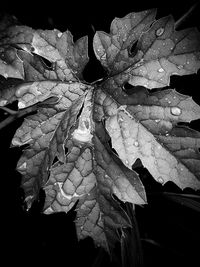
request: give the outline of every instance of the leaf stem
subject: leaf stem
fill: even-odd
[[[33,105],[17,111],[12,110],[6,107],[0,107],[0,109],[4,110],[5,111],[11,115],[4,120],[5,121],[0,122],[0,130],[4,128],[8,125],[14,121],[31,113],[38,111],[38,108],[50,107],[54,106],[59,102],[59,98],[56,96],[52,96],[41,102],[39,102]]]
[[[0,107],[0,109],[4,110],[5,112],[11,114],[11,115],[15,115],[18,111],[16,111],[6,107]]]
[[[5,107],[1,107],[1,109],[2,109],[9,113],[10,115],[10,116],[6,118],[6,119],[1,122],[0,123],[0,130],[4,128],[11,123],[17,119],[18,119],[27,115],[35,111],[37,111],[38,107],[38,105],[34,105],[20,110],[19,111],[15,111],[11,110],[10,109]]]
[[[196,7],[197,5],[197,3],[196,3],[192,6],[191,6],[189,10],[178,19],[175,23],[175,29],[179,28],[182,23],[188,18]]]

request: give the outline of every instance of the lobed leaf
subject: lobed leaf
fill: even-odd
[[[116,19],[112,22],[110,35],[102,32],[97,32],[93,41],[94,50],[97,58],[108,71],[111,76],[119,76],[118,82],[122,85],[125,81],[135,86],[140,85],[150,89],[163,87],[169,85],[171,75],[186,75],[196,73],[200,66],[200,34],[196,28],[192,28],[179,31],[175,31],[175,24],[172,16],[168,16],[160,19],[154,22],[155,10],[148,10],[140,12],[131,13],[121,19]]]
[[[16,168],[22,175],[22,184],[29,209],[42,187],[46,195],[44,213],[49,214],[62,211],[67,213],[75,204],[77,212],[75,221],[78,239],[91,237],[96,245],[104,247],[110,253],[117,240],[125,241],[126,228],[135,227],[130,220],[129,214],[133,214],[134,205],[147,203],[145,191],[137,173],[131,169],[138,158],[157,181],[163,184],[171,180],[181,188],[190,187],[196,189],[200,189],[200,133],[187,127],[179,126],[180,121],[186,123],[200,118],[200,106],[189,96],[183,95],[172,89],[162,90],[149,93],[148,89],[164,87],[169,84],[171,75],[185,75],[197,72],[200,66],[200,34],[195,28],[175,31],[173,18],[168,16],[155,21],[156,10],[148,10],[131,14],[120,19],[116,17],[111,24],[110,35],[100,31],[94,35],[93,46],[96,57],[108,71],[108,77],[88,85],[83,82],[83,70],[88,61],[87,37],[83,37],[74,43],[72,35],[68,30],[63,33],[57,30],[35,30],[29,27],[18,25],[15,19],[4,19],[0,24],[0,105],[4,106],[17,100],[19,110],[34,105],[39,108],[37,113],[27,117],[16,132],[11,146],[26,146]],[[120,201],[130,203],[128,215]],[[126,83],[133,85],[132,89],[126,90]],[[110,148],[110,140],[114,149]]]
[[[88,57],[87,50],[88,40],[86,36],[78,40],[74,44],[72,34],[68,31],[62,33],[58,30],[35,30],[29,27],[17,25],[16,20],[14,25],[6,22],[7,18],[2,19],[0,31],[0,74],[6,78],[10,77],[22,79],[28,81],[54,80],[67,81],[77,81],[82,78],[82,72],[88,61]],[[49,61],[50,66],[45,65],[46,61]]]
[[[27,117],[21,127],[16,132],[11,144],[14,146],[30,145],[25,149],[22,156],[18,162],[17,169],[22,175],[22,185],[24,189],[26,199],[29,208],[34,200],[38,197],[39,190],[48,178],[48,172],[56,155],[60,160],[64,160],[64,151],[63,144],[68,136],[70,129],[76,121],[77,115],[82,106],[84,100],[84,96],[80,97],[78,95],[76,100],[73,100],[66,111],[59,111],[59,104],[53,108],[40,108],[37,114]]]
[[[82,239],[88,236],[92,237],[96,245],[100,245],[109,251],[111,246],[118,237],[115,229],[129,226],[129,218],[116,201],[111,197],[114,193],[120,200],[140,204],[144,204],[146,200],[144,190],[138,177],[133,171],[127,170],[124,166],[120,167],[112,158],[106,148],[101,142],[99,138],[95,136],[93,142],[94,149],[89,143],[84,143],[74,139],[67,142],[68,152],[66,156],[66,162],[62,163],[58,162],[52,168],[50,177],[44,188],[46,193],[45,213],[50,214],[48,213],[63,211],[67,212],[73,207],[77,200],[79,200],[77,207],[76,226],[78,238]]]
[[[137,61],[137,59],[130,57],[130,52],[131,48],[138,40],[143,32],[145,32],[149,28],[155,17],[156,11],[155,9],[134,13],[130,13],[123,18],[122,19],[116,18],[112,22],[110,30],[110,34],[105,33],[100,31],[95,34],[93,42],[94,51],[97,59],[101,61],[102,65],[108,70],[110,74],[115,74],[123,71],[131,65],[135,64]]]

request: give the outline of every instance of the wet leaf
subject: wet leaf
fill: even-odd
[[[62,33],[58,30],[35,30],[26,26],[17,25],[16,20],[13,24],[7,22],[8,18],[6,16],[1,23],[0,36],[0,74],[7,78],[9,77],[23,79],[27,81],[55,80],[66,81],[77,81],[82,78],[82,72],[88,61],[87,46],[87,36],[83,37],[74,43],[71,33],[68,31]],[[49,68],[45,65],[45,61],[47,61],[51,64],[51,68]]]
[[[97,32],[94,38],[93,45],[97,59],[101,61],[102,65],[109,71],[110,75],[120,75],[120,84],[125,81],[135,86],[140,85],[150,89],[163,87],[169,85],[171,75],[186,75],[196,73],[200,66],[200,34],[196,28],[191,28],[184,30],[176,31],[173,17],[169,16],[162,18],[154,22],[156,10],[148,10],[136,13],[131,13],[121,19],[116,19],[112,22],[110,34],[102,32]],[[136,43],[132,52],[132,46]]]
[[[16,19],[4,18],[0,25],[0,106],[4,106],[17,100],[19,111],[32,107],[38,107],[37,112],[26,117],[14,136],[11,146],[26,146],[16,168],[22,175],[22,183],[28,210],[34,200],[38,199],[40,188],[45,191],[44,213],[67,212],[76,205],[76,217],[75,221],[78,239],[90,237],[94,240],[95,245],[100,246],[111,253],[117,240],[124,244],[133,243],[125,238],[131,227],[136,229],[130,214],[133,215],[134,205],[142,205],[147,203],[145,189],[137,173],[133,170],[133,166],[138,158],[156,180],[163,184],[171,180],[181,188],[189,187],[195,189],[200,189],[200,133],[187,127],[178,125],[182,122],[186,123],[200,119],[200,107],[191,97],[178,93],[175,89],[159,90],[150,93],[148,89],[164,87],[169,84],[171,75],[185,75],[197,72],[200,67],[199,56],[200,38],[197,29],[175,31],[173,18],[169,16],[155,21],[156,10],[148,10],[129,14],[123,18],[115,18],[112,23],[110,33],[98,32],[94,35],[93,45],[96,56],[108,73],[107,77],[90,84],[84,81],[83,70],[88,61],[87,37],[82,37],[74,43],[70,31],[61,32],[57,30],[35,30],[29,27],[19,25]],[[124,208],[128,202],[129,212]]]
[[[46,196],[45,211],[46,214],[62,211],[68,212],[79,199],[76,209],[77,209],[76,224],[78,239],[82,239],[88,236],[92,237],[96,244],[104,247],[109,252],[113,245],[118,238],[116,229],[130,226],[129,218],[112,196],[113,193],[121,200],[125,202],[127,201],[136,204],[144,204],[146,200],[144,189],[136,173],[130,171],[124,166],[119,166],[109,153],[105,146],[101,142],[97,135],[93,140],[94,149],[92,149],[91,144],[81,143],[79,140],[73,139],[66,144],[68,151],[64,164],[59,162],[52,167],[51,175],[45,187]]]
[[[131,97],[129,97],[130,105],[116,105],[111,98],[104,94],[105,99],[102,104],[98,96],[99,102],[104,106],[104,114],[101,116],[106,116],[106,128],[111,138],[113,147],[117,152],[120,158],[127,167],[131,169],[136,160],[139,158],[144,166],[149,170],[154,179],[163,184],[168,181],[172,181],[177,184],[180,188],[190,187],[195,189],[199,189],[200,183],[199,175],[200,157],[198,150],[200,143],[200,133],[185,127],[176,126],[178,122],[186,122],[200,118],[200,107],[189,97],[178,93],[174,90],[170,89],[152,93],[148,93],[147,90],[142,88],[139,93],[133,94],[133,104],[131,104]],[[110,102],[109,106],[106,105]]]

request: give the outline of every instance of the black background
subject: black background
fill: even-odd
[[[4,225],[1,229],[2,241],[6,257],[6,267],[13,259],[16,264],[42,264],[46,265],[50,263],[66,266],[92,266],[98,252],[94,247],[91,240],[82,241],[78,243],[73,222],[76,214],[72,211],[68,215],[61,213],[48,216],[41,214],[42,203],[36,203],[29,212],[23,211],[23,193],[20,187],[20,176],[15,170],[16,163],[20,156],[22,150],[14,148],[9,149],[11,138],[23,120],[20,120],[0,131],[1,159],[0,163],[1,173],[1,219]],[[172,14],[176,20],[184,14],[195,1],[163,1],[124,1],[94,1],[90,2],[66,1],[51,1],[47,2],[41,1],[14,2],[4,3],[0,10],[16,16],[22,24],[35,28],[46,29],[52,29],[56,28],[62,31],[70,30],[75,40],[85,35],[89,35],[89,53],[90,61],[84,72],[84,77],[86,81],[90,82],[102,77],[105,73],[94,56],[92,49],[92,39],[95,31],[100,30],[109,32],[110,23],[116,17],[122,17],[131,12],[157,7],[158,11],[157,18]],[[142,239],[151,239],[154,243],[142,241],[145,261],[145,266],[199,266],[200,224],[200,218],[199,213],[184,206],[165,199],[158,194],[150,195],[151,192],[171,191],[180,192],[175,185],[168,183],[163,187],[156,183],[144,169],[141,175],[148,194],[149,205],[144,207],[136,207],[136,214]],[[178,92],[191,95],[196,102],[200,104],[199,90],[200,86],[200,72],[199,74],[182,77],[172,77],[171,82],[172,88],[176,88]],[[200,5],[198,5],[194,12],[183,25],[183,27],[200,26]],[[106,257],[95,266],[102,266],[109,262]],[[192,127],[199,130],[199,121],[190,123]],[[189,189],[184,192],[196,193]]]

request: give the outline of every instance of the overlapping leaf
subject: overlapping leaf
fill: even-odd
[[[1,22],[0,35],[0,74],[7,78],[8,77],[23,79],[27,81],[55,80],[66,81],[76,81],[80,78],[82,78],[82,72],[88,61],[87,46],[87,36],[83,37],[74,44],[72,34],[68,31],[63,33],[57,30],[35,30],[29,27],[23,26],[18,26],[15,21],[15,24],[6,18]],[[51,66],[47,66],[43,58],[50,62]]]
[[[102,246],[108,250],[114,239],[117,238],[116,228],[127,227],[130,223],[128,217],[122,210],[117,202],[112,198],[112,194],[114,194],[123,201],[127,201],[136,204],[144,204],[146,200],[143,187],[136,173],[132,172],[122,165],[121,167],[117,164],[101,141],[97,135],[93,140],[93,149],[89,143],[84,143],[74,138],[66,144],[68,151],[66,158],[66,162],[55,164],[52,168],[51,175],[48,182],[45,187],[46,196],[45,213],[49,213],[61,211],[67,212],[71,209],[78,199],[76,225],[78,237],[80,239],[90,236],[94,239],[95,243]],[[99,131],[102,132],[100,127]]]
[[[185,127],[176,126],[180,122],[189,122],[200,118],[200,107],[189,97],[181,94],[171,89],[157,92],[150,94],[144,88],[145,86],[149,89],[169,85],[169,79],[172,74],[184,75],[194,73],[200,68],[200,33],[195,29],[190,29],[179,31],[175,30],[173,18],[169,16],[153,22],[155,15],[155,10],[149,10],[145,12],[131,13],[121,19],[116,19],[112,22],[110,35],[102,32],[97,32],[93,43],[96,56],[110,73],[110,77],[101,85],[96,93],[96,109],[95,116],[96,120],[105,120],[106,128],[112,140],[112,145],[125,165],[131,169],[135,161],[139,158],[155,179],[163,184],[168,181],[174,181],[180,188],[190,187],[196,189],[200,189],[200,155],[198,149],[200,145],[200,133]],[[144,87],[133,87],[132,94],[128,96],[123,89],[126,82]],[[138,35],[137,29],[141,29]]]
[[[40,108],[37,114],[28,117],[17,131],[12,141],[12,145],[19,146],[27,144],[31,146],[24,151],[24,152],[18,163],[17,168],[23,176],[22,184],[25,190],[27,199],[31,200],[30,203],[37,197],[39,190],[48,178],[48,171],[56,155],[62,161],[64,157],[63,144],[67,136],[70,129],[76,121],[77,115],[83,104],[84,100],[84,94],[79,84],[79,93],[74,94],[74,90],[70,97],[70,91],[73,87],[73,84],[70,84],[63,98],[63,100],[53,107],[47,108]],[[67,93],[69,97],[66,97]]]
[[[122,201],[128,201],[134,204],[144,204],[146,200],[144,189],[137,174],[129,170],[125,166],[118,164],[121,162],[106,147],[105,131],[99,124],[95,126],[96,132],[92,138],[91,134],[91,130],[94,126],[91,118],[90,96],[88,96],[81,114],[77,127],[73,128],[71,132],[71,140],[66,143],[67,153],[65,162],[59,162],[52,166],[50,177],[45,187],[46,197],[45,212],[49,214],[53,212],[63,211],[68,212],[79,198],[77,206],[77,218],[76,222],[78,238],[81,239],[90,236],[94,239],[95,243],[102,246],[108,251],[117,238],[116,228],[129,226],[128,217],[122,210],[117,202],[112,197],[113,193]]]
[[[34,30],[25,26],[18,26],[15,20],[6,18],[1,22],[0,35],[0,41],[1,75],[9,79],[3,83],[4,85],[1,89],[1,106],[17,100],[19,109],[25,108],[36,104],[39,108],[38,113],[27,118],[22,125],[17,131],[12,141],[12,146],[30,145],[25,150],[17,165],[17,169],[22,173],[22,183],[29,208],[37,196],[41,187],[48,178],[48,172],[56,155],[60,160],[64,160],[64,144],[65,140],[68,136],[69,130],[75,123],[79,112],[84,102],[86,91],[91,87],[78,81],[82,76],[82,72],[88,60],[87,51],[87,37],[81,38],[74,45],[72,35],[68,32],[62,33],[56,30],[50,31]],[[46,66],[44,59],[48,60],[52,65],[52,67]],[[49,104],[49,99],[57,99],[56,103]],[[9,78],[14,78],[11,83]]]
[[[40,188],[44,187],[46,195],[45,208],[45,214],[61,211],[69,212],[78,198],[76,227],[79,239],[91,236],[97,245],[103,246],[106,250],[110,249],[117,238],[117,228],[130,226],[129,218],[120,206],[112,196],[113,193],[122,201],[128,201],[134,204],[145,204],[146,200],[144,189],[136,173],[129,170],[120,163],[119,159],[105,148],[106,144],[105,140],[95,134],[96,128],[92,118],[93,114],[93,88],[79,81],[85,64],[87,60],[87,51],[83,49],[86,44],[86,38],[73,45],[71,35],[67,32],[62,34],[57,31],[35,31],[27,27],[15,26],[8,26],[6,36],[2,30],[1,41],[3,45],[2,54],[7,61],[8,69],[3,64],[1,73],[4,77],[21,78],[23,82],[6,86],[1,92],[1,106],[10,103],[17,99],[19,110],[40,103],[37,114],[27,117],[21,127],[17,130],[12,142],[12,146],[19,146],[28,145],[17,165],[17,169],[22,175],[22,185],[24,189],[27,204],[29,209],[38,195]],[[44,57],[54,64],[54,69],[50,70],[43,63]],[[58,100],[53,105],[46,106],[52,97]],[[15,58],[11,58],[14,53]]]
[[[96,56],[106,68],[112,76],[117,74],[121,77],[117,81],[122,84],[126,81],[135,86],[140,85],[150,89],[163,87],[169,85],[171,75],[184,75],[196,73],[200,66],[200,33],[194,28],[178,31],[175,30],[174,21],[172,16],[165,17],[158,20],[153,23],[156,11],[154,10],[149,10],[136,13],[131,13],[123,18],[114,20],[111,25],[111,31],[109,35],[103,32],[96,32],[93,44]]]
[[[132,96],[127,96],[128,100],[128,105],[121,105],[114,100],[106,92],[106,87],[104,91],[101,90],[97,91],[96,104],[96,108],[97,112],[95,116],[96,120],[101,120],[105,118],[106,128],[111,138],[113,147],[117,152],[120,158],[127,167],[131,169],[135,161],[139,158],[155,179],[159,182],[163,184],[168,181],[172,181],[182,188],[189,187],[196,189],[200,189],[200,155],[198,149],[200,146],[200,133],[185,127],[176,126],[178,122],[188,122],[200,118],[200,107],[189,97],[178,93],[171,89],[158,92],[150,93],[144,88],[139,88]],[[125,97],[122,92],[122,99],[125,103]],[[106,82],[105,87],[110,84]]]

